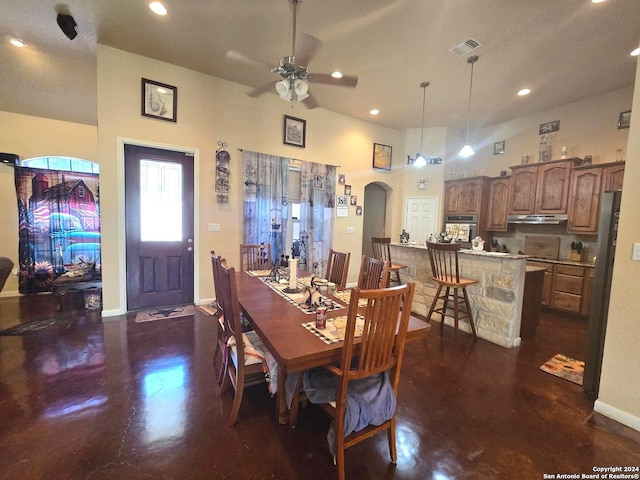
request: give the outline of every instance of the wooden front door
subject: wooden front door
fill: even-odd
[[[193,241],[194,175],[193,154],[126,144],[125,149],[126,276],[127,311],[165,306],[193,303],[194,295],[194,245]]]

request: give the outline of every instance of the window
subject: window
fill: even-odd
[[[35,168],[39,168],[53,170],[73,171],[74,172],[99,174],[99,164],[87,160],[70,157],[57,157],[39,157],[22,160],[19,165]]]

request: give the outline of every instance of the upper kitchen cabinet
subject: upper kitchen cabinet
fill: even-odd
[[[509,195],[509,191],[511,179],[510,177],[497,177],[489,180],[488,195],[488,206],[487,225],[486,229],[492,231],[507,231],[508,224],[507,223]]]
[[[597,234],[601,198],[604,191],[615,190],[621,190],[624,176],[624,163],[618,162],[617,163],[601,164],[585,167],[577,167],[572,171],[571,191],[569,202],[567,231],[571,233],[586,234]]]
[[[529,215],[538,214],[543,215],[567,213],[567,202],[569,194],[572,166],[581,160],[574,157],[574,159],[545,162],[532,165],[511,166],[512,174],[509,197],[510,203],[509,215]]]
[[[445,181],[444,202],[444,215],[456,214],[467,215],[480,215],[486,207],[488,178],[486,177],[475,177],[467,179],[453,180]]]

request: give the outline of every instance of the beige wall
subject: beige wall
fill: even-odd
[[[0,149],[4,152],[17,154],[23,159],[49,155],[57,155],[81,158],[97,162],[98,155],[96,127],[0,111]],[[18,221],[17,204],[14,183],[14,172],[12,168],[0,165],[0,206],[0,218],[2,226],[0,230],[0,256],[10,257],[16,266],[18,262]],[[11,275],[4,286],[2,296],[17,294],[18,287],[17,278]]]
[[[634,242],[640,242],[640,196],[636,187],[640,181],[640,122],[637,115],[632,120],[629,131],[628,156],[625,171],[625,187],[623,191],[611,295],[599,396],[595,406],[596,410],[640,431],[640,374],[638,368],[640,364],[640,314],[640,299],[636,290],[640,276],[640,261],[630,260]],[[633,104],[633,111],[640,112],[640,63],[638,63]]]
[[[401,201],[403,162],[402,133],[320,109],[308,110],[297,104],[293,107],[274,95],[266,94],[256,100],[247,96],[245,87],[178,67],[103,46],[98,47],[98,94],[99,158],[101,166],[101,185],[103,248],[104,307],[107,314],[123,312],[124,252],[122,241],[123,208],[120,184],[122,159],[117,139],[124,138],[195,150],[199,161],[196,236],[196,301],[213,297],[209,252],[212,248],[235,265],[239,261],[237,247],[242,241],[242,177],[240,148],[339,166],[338,173],[344,173],[354,195],[363,198],[365,185],[373,181],[383,182],[391,187],[390,208],[396,212]],[[178,87],[177,124],[140,116],[140,77],[148,78]],[[335,220],[334,249],[353,252],[348,282],[356,281],[362,234],[362,217],[355,217],[354,207],[350,207],[350,217]],[[231,158],[231,191],[228,205],[217,204],[214,189],[214,156],[218,141],[227,142]],[[307,119],[306,149],[282,145],[282,124],[284,114]],[[393,146],[393,168],[391,172],[374,172],[371,167],[373,142]],[[221,223],[221,233],[207,232],[209,222]],[[354,235],[347,234],[347,226],[357,229]]]

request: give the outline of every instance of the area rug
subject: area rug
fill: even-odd
[[[17,325],[0,331],[0,336],[19,336],[30,335],[38,331],[48,327],[55,324],[56,320],[52,318],[49,319],[37,320]]]
[[[206,305],[199,305],[195,307],[205,314],[209,316],[213,316],[216,314],[217,310],[214,308],[210,306]]]
[[[186,306],[179,306],[156,309],[141,311],[136,314],[135,322],[139,323],[165,319],[171,319],[195,315],[195,308],[192,304]]]
[[[540,369],[555,376],[568,380],[579,385],[583,384],[584,362],[582,361],[576,360],[561,354],[556,354],[554,357],[543,364]]]

